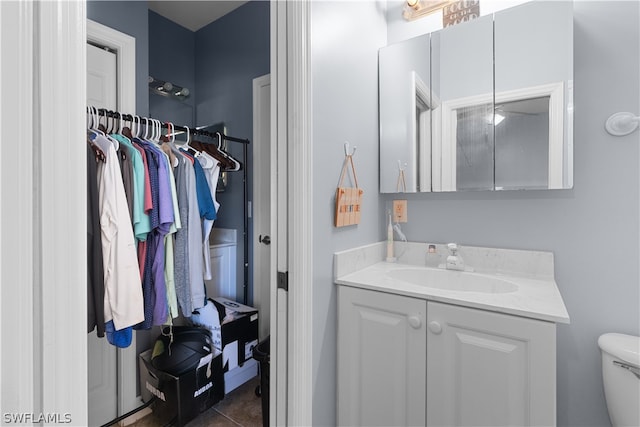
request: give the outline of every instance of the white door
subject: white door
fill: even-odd
[[[426,301],[418,299],[344,286],[338,286],[338,317],[337,418],[339,426],[414,426],[425,425],[426,417],[426,334],[425,329]]]
[[[271,95],[270,75],[264,75],[253,80],[253,212],[253,273],[254,305],[259,311],[259,341],[264,340],[270,333],[270,325],[271,259],[271,180]]]
[[[117,417],[117,352],[115,347],[109,344],[106,338],[98,338],[95,331],[88,335],[88,413],[90,425],[101,425]],[[87,105],[113,110],[117,110],[117,83],[116,54],[106,50],[87,43]]]
[[[427,372],[427,426],[550,426],[556,424],[555,401],[555,327],[553,323],[433,302],[428,302]]]

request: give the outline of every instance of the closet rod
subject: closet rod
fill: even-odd
[[[142,123],[148,121],[149,119],[145,117],[134,116],[130,114],[122,113],[101,108],[97,110],[98,115],[110,118],[118,119],[132,122],[139,119]],[[189,128],[185,126],[175,125],[171,124],[174,130],[179,130],[184,132],[188,131],[192,135],[208,136],[208,137],[216,139],[219,132],[211,132],[196,128]],[[220,133],[222,139],[229,141],[245,144],[250,144],[250,140],[230,136]],[[168,124],[164,122],[161,123],[162,128],[168,128]]]

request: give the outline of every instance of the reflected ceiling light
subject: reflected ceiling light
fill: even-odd
[[[436,12],[440,10],[453,0],[407,0],[403,12],[403,17],[407,20],[412,21]]]
[[[487,122],[490,126],[493,122],[494,127],[495,126],[499,125],[505,118],[504,114],[498,113],[500,112],[496,112],[492,114],[488,114],[486,117]]]

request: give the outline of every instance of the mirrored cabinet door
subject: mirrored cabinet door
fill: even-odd
[[[430,163],[431,111],[432,105],[429,85],[430,79],[430,56],[429,51],[430,35],[426,34],[409,40],[382,48],[379,52],[379,103],[380,125],[380,191],[384,193],[409,192],[417,192],[422,187],[430,187]]]
[[[433,166],[433,191],[488,190],[493,189],[494,176],[493,73],[493,17],[489,15],[460,25],[453,26],[432,34],[431,52],[432,60],[432,97],[438,101],[439,107],[433,111],[434,126],[432,152],[435,159],[441,160]]]
[[[379,55],[380,151],[380,191],[385,193],[482,190],[560,189],[573,187],[573,3],[569,1],[534,1],[510,8],[432,33],[382,48]]]
[[[572,188],[571,172],[572,152],[570,141],[572,124],[571,114],[573,63],[573,14],[571,2],[560,1],[556,2],[533,2],[494,13],[495,69],[495,190],[525,189]]]

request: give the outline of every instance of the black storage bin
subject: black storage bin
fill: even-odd
[[[143,401],[147,402],[155,398],[153,405],[154,418],[173,425],[182,426],[224,398],[224,379],[222,367],[222,353],[213,348],[210,333],[205,329],[174,326],[172,332],[168,327],[163,330],[163,335],[158,338],[153,350],[148,350],[140,354],[140,388]],[[169,333],[173,334],[173,343],[169,337]]]
[[[260,392],[262,400],[262,413],[263,427],[269,427],[269,387],[270,365],[269,361],[270,357],[270,335],[267,338],[254,347],[252,355],[255,360],[259,362],[260,372]]]

